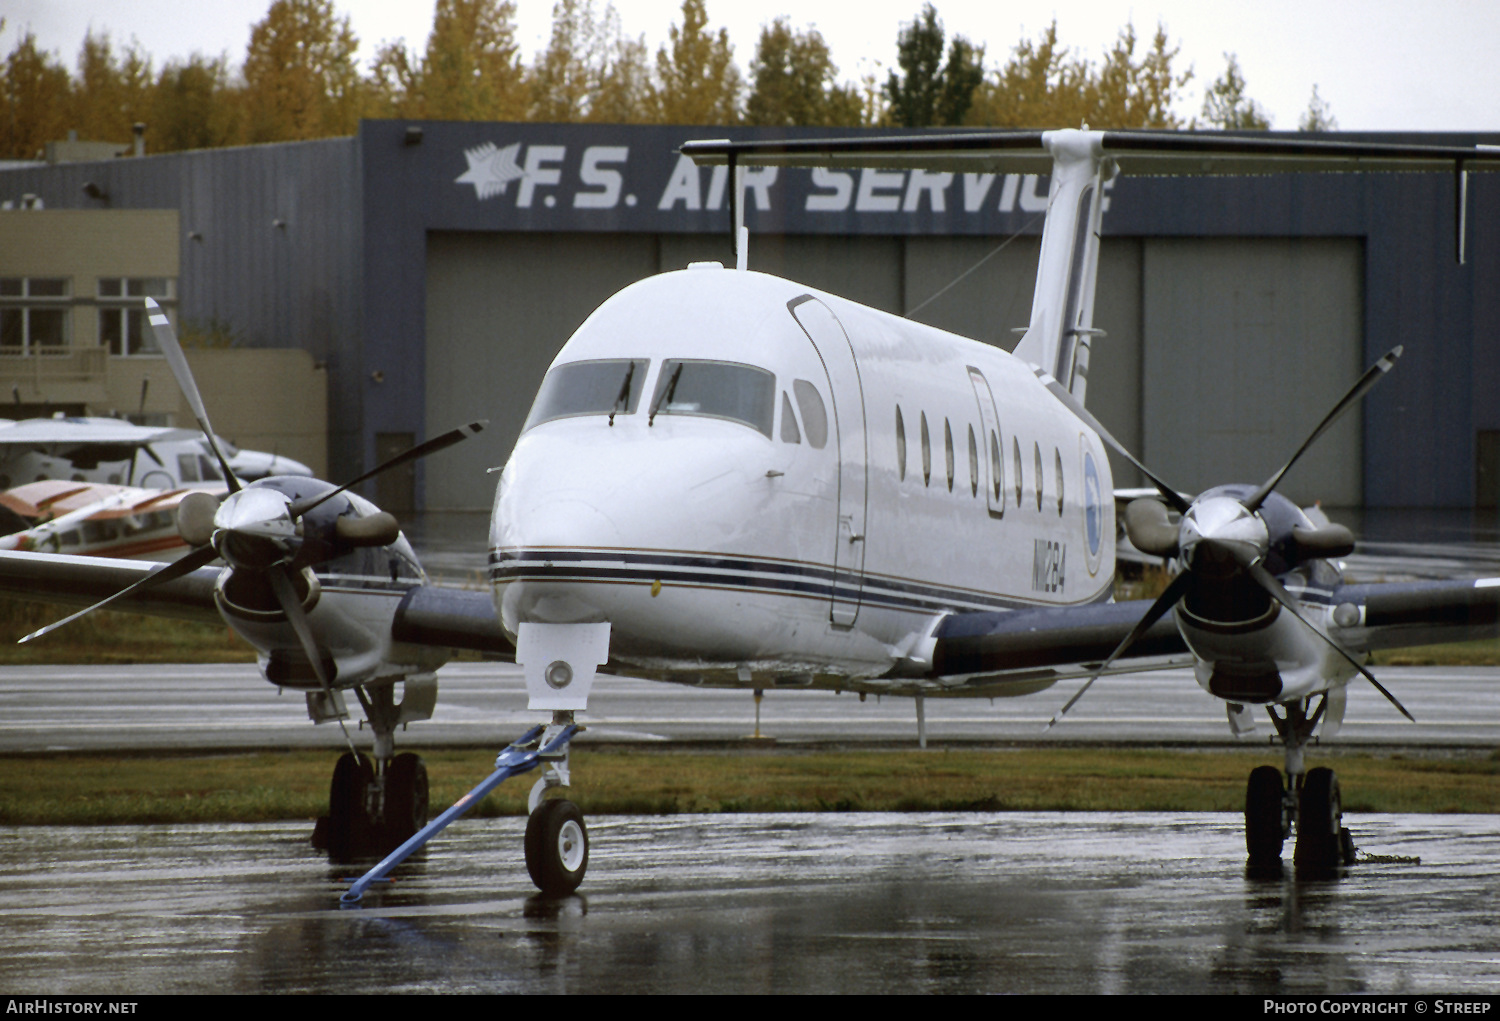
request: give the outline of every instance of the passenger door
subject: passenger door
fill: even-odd
[[[862,387],[854,352],[845,330],[830,308],[811,295],[803,295],[787,303],[789,311],[812,343],[824,366],[830,388],[839,466],[837,519],[834,532],[833,577],[830,596],[830,620],[835,626],[850,627],[855,623],[861,600],[866,543],[867,461],[866,420]]]

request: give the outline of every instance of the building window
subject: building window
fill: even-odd
[[[0,354],[11,355],[62,353],[66,351],[69,338],[69,280],[65,278],[13,278],[0,278]]]
[[[168,278],[100,278],[98,282],[98,298],[99,344],[118,356],[161,354],[153,333],[146,320],[143,297],[151,297],[165,305],[175,297],[175,280]],[[174,318],[172,309],[165,309],[170,319]]]

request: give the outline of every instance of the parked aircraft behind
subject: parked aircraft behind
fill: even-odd
[[[0,489],[50,479],[123,485],[166,490],[185,487],[220,486],[225,483],[203,434],[196,430],[138,425],[118,419],[98,417],[32,419],[0,422]],[[298,461],[273,453],[239,449],[217,437],[235,474],[244,481],[275,475],[312,475],[311,469]]]
[[[354,690],[376,732],[374,765],[352,746],[334,771],[329,843],[349,849],[370,829],[409,834],[425,808],[425,772],[391,752],[395,723],[431,713],[435,667],[453,646],[514,654],[525,670],[530,708],[553,716],[534,747],[553,751],[533,791],[524,853],[534,882],[551,893],[576,889],[588,866],[588,831],[567,793],[571,778],[565,745],[598,670],[697,685],[822,688],[899,695],[923,698],[1028,695],[1069,676],[1086,680],[1141,663],[1192,661],[1199,684],[1220,699],[1237,734],[1264,705],[1284,746],[1286,779],[1271,766],[1251,774],[1246,801],[1246,847],[1253,864],[1275,863],[1294,827],[1298,864],[1327,869],[1351,857],[1332,771],[1304,768],[1306,742],[1341,723],[1347,684],[1360,674],[1393,700],[1361,663],[1371,649],[1500,632],[1500,579],[1415,585],[1349,585],[1333,562],[1354,544],[1346,528],[1314,521],[1274,490],[1303,452],[1395,364],[1399,348],[1379,359],[1268,480],[1185,497],[1137,462],[1085,409],[1103,185],[1117,173],[1457,170],[1500,168],[1500,151],[1471,147],[1405,146],[1210,135],[1062,130],[684,145],[702,163],[729,163],[737,195],[744,166],[911,167],[930,173],[1049,173],[1052,181],[1030,325],[1013,354],[746,268],[747,238],[735,223],[736,268],[703,265],[637,282],[599,306],[556,356],[499,482],[491,528],[489,596],[428,585],[388,515],[326,483],[275,478],[242,487],[225,466],[229,497],[183,500],[179,528],[194,552],[149,575],[129,564],[0,554],[0,588],[64,602],[99,598],[145,612],[218,613],[258,648],[268,681],[305,690],[314,720],[343,718],[342,691]],[[1113,604],[1114,516],[1107,444],[1150,477],[1161,499],[1133,502],[1125,517],[1132,544],[1182,567],[1161,598]],[[206,433],[212,432],[166,318],[148,301],[153,328]],[[462,438],[458,429],[350,483]]]
[[[0,548],[158,561],[173,561],[190,550],[177,527],[176,510],[182,499],[195,491],[223,495],[225,488],[158,490],[98,483],[51,480],[31,483],[0,493],[0,505],[13,516],[7,520],[16,530],[0,538]]]

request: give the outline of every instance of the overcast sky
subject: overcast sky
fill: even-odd
[[[1264,0],[1251,4],[1204,0],[1085,0],[1031,5],[982,0],[938,0],[934,3],[950,35],[960,33],[987,47],[987,65],[998,65],[1022,37],[1034,39],[1055,16],[1062,44],[1097,62],[1123,25],[1132,20],[1145,46],[1159,21],[1181,51],[1175,66],[1196,72],[1178,112],[1186,119],[1200,114],[1203,88],[1223,73],[1226,52],[1236,53],[1251,96],[1271,115],[1274,129],[1295,129],[1315,85],[1343,130],[1500,131],[1500,3],[1495,0]],[[242,63],[252,24],[264,18],[269,0],[29,0],[4,0],[0,44],[8,54],[24,29],[34,32],[42,48],[57,53],[71,69],[88,28],[108,33],[119,46],[136,38],[157,62],[200,52]],[[892,66],[898,27],[918,14],[919,0],[706,0],[711,28],[727,27],[741,70],[748,67],[762,25],[794,8],[793,27],[815,26],[824,35],[844,78],[852,80],[875,61]],[[334,0],[337,11],[349,15],[366,61],[381,42],[399,38],[420,51],[431,27],[431,0]],[[681,0],[617,0],[626,33],[645,36],[653,52],[679,17]],[[546,44],[552,4],[546,0],[518,0],[521,43],[528,59]]]

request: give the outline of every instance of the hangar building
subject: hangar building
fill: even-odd
[[[392,452],[476,417],[492,421],[484,435],[380,483],[371,495],[391,510],[483,510],[492,502],[495,466],[506,460],[546,367],[569,335],[608,295],[642,277],[708,259],[732,264],[725,170],[696,169],[675,150],[691,137],[764,137],[754,129],[392,121],[364,121],[357,137],[0,170],[0,217],[27,215],[29,209],[175,210],[180,234],[175,297],[182,317],[225,324],[242,346],[304,349],[327,372],[329,476],[347,478]],[[1095,324],[1108,334],[1094,342],[1088,400],[1100,420],[1182,490],[1268,477],[1369,362],[1399,343],[1407,350],[1396,371],[1288,476],[1283,492],[1332,507],[1445,510],[1500,507],[1500,350],[1482,325],[1500,320],[1500,174],[1471,175],[1467,264],[1455,264],[1454,177],[1443,173],[1115,180],[1106,213]],[[856,173],[751,170],[745,194],[750,266],[1008,348],[1028,319],[1047,178],[873,170]],[[1495,144],[1500,137],[1379,135],[1384,142]],[[1139,482],[1116,467],[1117,486]]]

